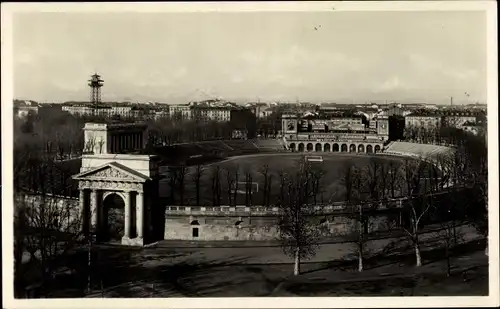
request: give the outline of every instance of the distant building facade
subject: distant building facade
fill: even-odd
[[[40,115],[44,116],[44,115],[56,112],[61,111],[61,106],[58,104],[41,104],[34,101],[24,100],[26,101],[15,100],[13,105],[14,111],[14,116],[18,118],[24,118],[31,114],[32,115]]]
[[[176,105],[169,105],[169,114],[172,118],[177,116],[182,118],[183,119],[190,119],[192,118],[192,114],[191,107],[189,104],[180,104]]]
[[[475,111],[453,110],[425,111],[420,110],[411,114],[410,114],[405,117],[405,127],[420,127],[428,129],[433,128],[437,128],[444,126],[459,128],[463,129],[465,124],[475,124],[478,120],[479,112]]]
[[[441,126],[441,121],[442,115],[432,114],[419,115],[415,114],[410,114],[405,117],[405,126],[408,127],[414,127],[433,128],[437,128]]]
[[[196,119],[203,120],[209,120],[214,121],[225,122],[230,121],[231,117],[231,107],[217,107],[201,106],[199,107],[193,107],[191,112],[193,116],[192,117]]]
[[[351,152],[370,153],[382,151],[385,142],[387,142],[389,137],[389,122],[387,116],[378,116],[374,119],[370,120],[368,124],[363,123],[362,117],[327,117],[316,115],[305,117],[300,117],[295,114],[286,114],[282,116],[282,131],[283,137],[286,141],[287,147],[293,151],[306,152]]]

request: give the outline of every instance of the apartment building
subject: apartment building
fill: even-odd
[[[440,127],[442,123],[441,118],[442,120],[442,116],[438,114],[425,114],[421,115],[417,114],[410,114],[405,117],[405,126],[408,127],[421,127],[428,128],[435,127],[433,128]]]
[[[192,108],[192,113],[194,118],[199,119],[226,122],[231,120],[231,107],[213,107],[203,106],[199,107],[197,106]]]
[[[169,115],[173,117],[179,116],[183,119],[191,119],[192,117],[192,110],[190,105],[188,104],[180,104],[176,105],[170,105],[169,108]]]

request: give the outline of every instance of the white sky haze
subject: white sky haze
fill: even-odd
[[[70,100],[87,101],[89,95],[87,80],[96,70],[105,80],[102,95],[103,101],[155,101],[169,103],[179,103],[206,98],[210,96],[239,101],[326,101],[351,102],[385,100],[447,103],[452,95],[456,103],[486,100],[486,16],[484,12],[459,11],[453,12],[347,12],[266,12],[132,13],[17,13],[13,19],[14,67],[14,97],[22,99],[31,99],[44,102],[61,102]]]

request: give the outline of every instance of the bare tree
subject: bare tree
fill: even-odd
[[[286,254],[294,258],[294,275],[300,274],[300,263],[302,259],[314,256],[319,245],[318,242],[320,235],[320,230],[317,224],[311,222],[309,217],[317,211],[315,206],[314,208],[306,204],[311,195],[311,191],[306,189],[311,181],[309,169],[310,167],[303,158],[297,168],[297,172],[290,177],[287,184],[287,191],[284,199],[279,205],[281,212],[281,216],[278,224],[282,243],[282,248]]]
[[[463,236],[460,232],[456,230],[456,225],[455,221],[456,219],[455,208],[451,205],[441,203],[440,205],[436,205],[433,210],[436,217],[439,222],[439,229],[435,233],[437,238],[441,240],[444,246],[445,250],[445,256],[447,264],[447,276],[451,276],[451,252],[452,248],[458,244],[458,242]]]
[[[264,206],[268,206],[268,185],[270,173],[269,166],[268,164],[264,164],[259,171],[263,178],[263,204]]]
[[[368,204],[362,202],[353,203],[355,204],[350,203],[346,205],[347,209],[348,217],[354,221],[351,227],[351,235],[354,239],[356,246],[356,250],[358,257],[358,271],[361,272],[364,270],[364,258],[368,252],[365,244],[368,240],[368,236],[367,231],[370,228],[371,224],[369,217],[370,216]]]
[[[389,186],[392,198],[395,198],[397,189],[400,189],[400,181],[401,177],[400,172],[400,168],[399,164],[392,160],[388,162],[388,178]]]
[[[179,192],[180,204],[182,207],[184,204],[185,182],[185,180],[188,170],[187,166],[182,163],[176,168],[177,172],[176,174],[177,178],[177,184]]]
[[[403,210],[403,214],[407,221],[402,227],[408,238],[412,243],[414,247],[416,259],[416,266],[421,266],[422,264],[420,248],[419,236],[421,232],[422,225],[422,219],[428,212],[431,206],[432,206],[431,199],[424,196],[417,197],[413,197],[413,200],[405,201]]]
[[[313,201],[314,205],[317,205],[317,199],[319,192],[320,194],[321,183],[326,173],[325,172],[321,166],[311,166],[309,173],[310,173],[311,182],[311,186]]]
[[[213,168],[212,169],[211,182],[212,180],[212,197],[213,205],[221,205],[221,183],[220,178],[221,174],[220,167],[218,165]]]
[[[55,141],[58,154],[59,160],[63,160],[66,153],[68,144],[64,139],[64,135],[59,132],[57,132],[56,135],[56,139]]]
[[[388,181],[390,170],[388,164],[384,163],[382,163],[380,169],[380,177],[379,186],[381,194],[381,199],[386,199],[387,195],[389,181]]]
[[[356,166],[351,162],[353,161],[348,161],[346,165],[344,165],[343,169],[341,172],[342,177],[341,180],[345,188],[345,201],[349,202],[352,201],[353,197],[353,188],[355,177],[354,172],[355,174]]]
[[[15,198],[16,218],[15,242],[16,268],[15,280],[21,280],[17,285],[19,293],[22,287],[23,265],[21,261],[23,253],[29,253],[30,265],[36,265],[40,275],[45,292],[49,290],[52,276],[59,267],[63,266],[71,250],[83,244],[85,237],[82,231],[82,218],[76,205],[75,201],[53,197],[45,192],[40,192],[35,195],[17,194]]]
[[[239,166],[236,165],[234,168],[234,182],[233,199],[234,205],[236,206],[238,202],[239,201],[237,199],[239,187],[238,189],[239,183]]]
[[[193,180],[195,184],[196,196],[196,205],[200,206],[200,193],[201,187],[200,189],[201,183],[201,177],[203,176],[204,170],[203,166],[199,164],[198,164],[195,169],[195,171],[192,175],[192,180]]]
[[[268,207],[271,203],[272,183],[273,185],[273,175],[271,174],[270,173],[269,178],[267,184],[267,191],[266,189],[267,195],[267,200],[266,204]]]
[[[253,198],[252,200],[253,190],[253,179],[252,172],[247,168],[246,167],[244,174],[245,172],[245,193],[246,191],[245,198],[245,202],[246,206],[249,206],[253,204]]]
[[[27,226],[26,206],[25,208],[24,205],[19,205],[14,208],[15,213],[14,222],[14,283],[14,289],[15,297],[18,298],[22,297],[24,293],[23,289],[25,285],[24,279],[23,258],[24,253],[25,249],[25,241]]]
[[[170,202],[171,204],[175,204],[176,202],[176,198],[177,182],[178,178],[177,173],[178,171],[176,167],[170,166],[168,169],[168,182],[170,189]]]
[[[404,164],[405,174],[405,181],[407,185],[407,194],[408,200],[404,202],[402,212],[405,221],[402,227],[409,240],[410,240],[414,247],[416,258],[416,266],[422,266],[419,237],[423,223],[423,219],[428,213],[433,201],[432,196],[428,196],[427,192],[421,192],[421,184],[420,186],[423,161],[419,160],[405,160]]]
[[[232,200],[233,194],[233,190],[235,186],[234,171],[234,167],[230,166],[225,169],[226,179],[226,183],[227,189],[226,187],[228,200],[228,205],[233,205],[233,198]],[[235,200],[234,203],[236,203]]]
[[[364,212],[364,208],[362,202],[362,171],[351,162],[344,167],[342,181],[344,185],[346,192],[345,209],[347,210],[348,218],[352,219],[354,223],[352,226],[351,231],[352,236],[354,236],[356,244],[356,248],[358,255],[358,271],[363,271],[363,262],[365,238],[365,226],[368,221]]]
[[[381,174],[380,176],[382,165],[377,158],[371,156],[370,161],[365,170],[366,170],[365,174],[368,185],[369,192],[371,200],[375,201],[379,199],[380,192],[379,187],[381,181],[380,180]]]
[[[279,203],[281,203],[284,201],[285,197],[286,186],[288,179],[287,180],[287,175],[283,169],[280,169],[278,173],[280,184],[280,188]]]

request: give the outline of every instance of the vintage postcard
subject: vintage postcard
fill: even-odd
[[[65,3],[2,3],[2,138],[3,296],[5,308],[314,308],[499,306],[498,203],[498,83],[496,2],[491,1],[353,2],[323,2]]]

